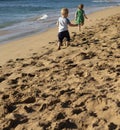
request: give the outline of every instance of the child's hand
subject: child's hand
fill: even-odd
[[[89,22],[93,22],[91,21],[93,20],[89,19],[88,18]]]
[[[86,19],[90,22],[93,21],[87,17]]]

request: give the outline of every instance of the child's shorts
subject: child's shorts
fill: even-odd
[[[59,32],[58,35],[58,39],[60,43],[62,43],[64,38],[66,38],[66,39],[69,43],[70,39],[70,36],[68,31],[62,31],[64,32]]]

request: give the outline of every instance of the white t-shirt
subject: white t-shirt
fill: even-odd
[[[70,20],[68,18],[60,17],[59,16],[58,23],[59,28],[58,26],[59,29],[59,32],[67,31],[68,29],[68,24],[70,24]]]

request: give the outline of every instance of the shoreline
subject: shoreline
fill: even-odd
[[[37,23],[37,18],[32,18],[34,19],[33,23],[30,24],[32,25],[29,25],[30,23],[26,23],[26,27],[24,24],[24,20],[23,22],[23,26],[25,26],[25,28],[19,28],[19,25],[16,24],[12,26],[9,28],[9,25],[8,28],[10,29],[7,29],[6,27],[5,31],[3,27],[3,32],[1,29],[0,34],[0,44],[2,44],[10,42],[15,40],[19,40],[20,39],[28,36],[32,36],[34,34],[41,33],[47,30],[55,27],[55,22],[57,21],[57,17],[59,17],[59,15],[57,15],[51,18],[50,16],[50,20],[50,21],[49,21],[49,19],[42,20],[38,22]],[[90,14],[97,11],[112,7],[115,7],[113,6],[110,6],[106,7],[97,7],[91,8],[93,7],[87,7],[85,8],[86,14]],[[74,12],[77,10],[72,8],[70,8],[69,20],[70,19],[72,20],[74,17]],[[45,27],[47,26],[47,28],[43,28]],[[60,12],[56,13],[59,14],[59,13]],[[28,26],[30,26],[29,29]],[[36,26],[35,29],[34,26],[35,26]],[[54,22],[50,22],[51,21],[52,21]],[[29,19],[28,21],[30,21]],[[42,24],[43,22],[43,26]],[[18,29],[17,27],[18,25]],[[38,28],[36,27],[38,26]],[[33,26],[33,29],[32,27]],[[28,30],[30,31],[27,31]],[[4,34],[6,35],[3,35]]]
[[[26,36],[22,38],[1,44],[0,47],[0,65],[4,64],[7,61],[11,59],[26,57],[35,52],[36,52],[40,51],[41,47],[48,45],[49,42],[56,42],[57,38],[57,34],[58,32],[57,27],[54,27],[49,29],[44,32],[40,33],[36,33],[29,36]],[[111,7],[101,10],[94,12],[88,15],[88,18],[92,20],[93,21],[90,21],[86,20],[85,24],[83,28],[83,29],[88,26],[91,26],[100,21],[98,20],[104,18],[111,16],[119,12],[120,6],[114,6],[116,7]],[[74,28],[70,27],[69,28],[70,33],[73,32],[77,32],[77,28],[75,26]],[[105,10],[105,14],[104,12]],[[102,16],[101,14],[102,12]]]
[[[53,25],[45,29],[42,29],[42,31],[35,31],[34,33],[32,32],[21,34],[20,35],[11,37],[6,40],[1,41],[0,44],[0,45],[5,44],[19,40],[23,38],[30,37],[30,36],[39,34],[49,31],[51,29],[55,28],[55,25]],[[95,8],[94,10],[88,12],[90,13],[86,14],[89,15],[93,13],[97,12],[110,8],[117,7],[118,5],[114,6],[102,7],[100,8],[99,6],[99,9]],[[3,31],[3,33],[0,33],[0,37],[1,36],[5,34],[8,34],[12,31],[9,30],[7,31]]]

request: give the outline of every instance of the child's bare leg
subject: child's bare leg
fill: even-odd
[[[66,46],[66,42],[64,42],[65,47]]]
[[[62,49],[61,48],[61,44],[62,43],[58,42],[58,50]]]
[[[81,30],[81,25],[79,23],[78,28],[79,33]]]
[[[68,48],[69,44],[69,41],[66,41],[66,45]]]

